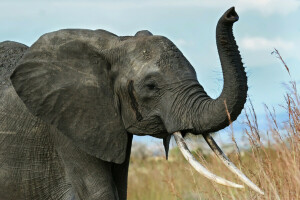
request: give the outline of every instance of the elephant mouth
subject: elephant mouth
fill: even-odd
[[[222,178],[214,174],[208,170],[197,161],[188,148],[188,147],[183,137],[183,134],[179,131],[173,133],[173,135],[178,146],[183,155],[188,162],[202,175],[210,180],[223,185],[238,188],[244,188],[244,186],[232,182]],[[210,134],[203,134],[203,136],[206,141],[212,150],[217,156],[225,165],[228,169],[238,176],[239,179],[255,191],[263,195],[265,193],[259,188],[244,175],[229,159],[223,152],[221,149],[214,140]]]

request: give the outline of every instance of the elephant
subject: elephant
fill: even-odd
[[[203,136],[214,151],[247,184],[255,190],[262,193],[253,183],[240,173],[222,152],[209,134],[224,128],[237,118],[244,106],[247,95],[247,78],[232,31],[233,23],[239,19],[233,6],[224,13],[218,22],[216,30],[217,46],[224,77],[224,87],[219,97],[215,99],[210,98],[198,81],[194,68],[175,45],[166,37],[154,35],[150,32],[145,30],[137,32],[134,36],[119,36],[104,30],[66,29],[44,34],[30,47],[19,43],[7,41],[0,44],[0,118],[0,199],[28,199],[32,200],[49,199],[69,200],[80,199],[100,199],[107,200],[118,199],[123,200],[127,198],[127,181],[131,147],[133,135],[148,135],[162,139],[167,155],[172,134],[186,157],[191,156],[183,138],[188,133]],[[194,164],[197,170],[209,178],[234,187],[243,187],[207,173]]]

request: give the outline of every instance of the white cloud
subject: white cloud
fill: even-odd
[[[286,60],[299,60],[300,47],[300,40],[291,40],[283,39],[279,37],[275,38],[271,38],[259,37],[245,37],[239,40],[239,44],[242,56],[245,63],[247,63],[247,66],[256,67],[262,67],[272,65],[278,63],[278,60],[275,55],[271,54],[274,50],[275,47]]]
[[[286,51],[292,51],[295,47],[295,46],[294,42],[284,40],[280,38],[270,39],[262,37],[246,37],[242,39],[240,43],[241,48],[243,48],[246,50],[256,51],[263,50],[271,51],[275,48],[280,49]]]
[[[274,13],[286,15],[299,9],[300,5],[300,1],[298,0],[256,0],[258,1],[250,0],[234,0],[236,7],[237,7],[243,11],[254,10],[258,11],[263,14],[266,15],[274,14]]]
[[[29,0],[25,2],[21,2],[14,0],[10,1],[4,2],[2,6],[13,5],[16,7],[20,6],[22,4],[33,6],[34,5],[42,5],[46,8],[54,6],[55,7],[60,7],[62,6],[69,9],[80,8],[97,8],[113,10],[143,9],[145,8],[149,9],[160,8],[172,8],[176,7],[185,9],[190,8],[222,8],[226,7],[235,6],[239,12],[248,11],[256,11],[264,15],[277,14],[288,14],[297,10],[300,8],[300,0],[239,0],[223,1],[220,4],[220,0],[176,0],[178,1],[170,0],[154,0],[150,1],[136,0],[129,0],[125,1],[117,0],[113,1],[107,0],[98,1],[94,0],[78,1],[80,0],[57,0],[49,1]]]
[[[194,8],[224,8],[224,6],[228,5],[228,7],[233,6],[237,7],[240,12],[245,11],[257,11],[264,15],[277,14],[282,14],[284,15],[295,11],[299,9],[300,5],[300,0],[235,0],[222,2],[221,4],[219,0],[209,0],[211,1],[203,0],[176,0],[178,1],[170,0],[165,0],[143,1],[139,0],[123,1],[102,1],[100,2],[91,0],[93,1],[86,1],[84,2],[76,1],[73,3],[82,6],[91,5],[96,6],[94,5],[103,6],[108,8],[123,9],[139,8],[168,7],[180,7],[185,9],[189,7]],[[64,1],[55,1],[59,4],[64,3]],[[74,1],[66,1],[65,3],[69,4]]]

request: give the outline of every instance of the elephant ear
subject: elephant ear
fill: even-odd
[[[81,34],[80,37],[74,37],[74,31],[72,34],[64,33],[61,38],[59,34],[46,35],[40,38],[28,51],[23,58],[22,62],[18,65],[11,77],[12,83],[17,93],[31,112],[38,117],[54,126],[74,142],[75,145],[84,151],[103,160],[116,163],[122,163],[126,157],[127,135],[115,99],[113,85],[110,78],[110,64],[101,54],[97,45],[101,38],[95,42],[94,37],[100,37],[101,35],[87,35]]]

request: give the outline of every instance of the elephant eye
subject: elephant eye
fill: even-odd
[[[155,84],[153,83],[150,83],[146,84],[146,87],[150,90],[155,90],[157,88]]]

